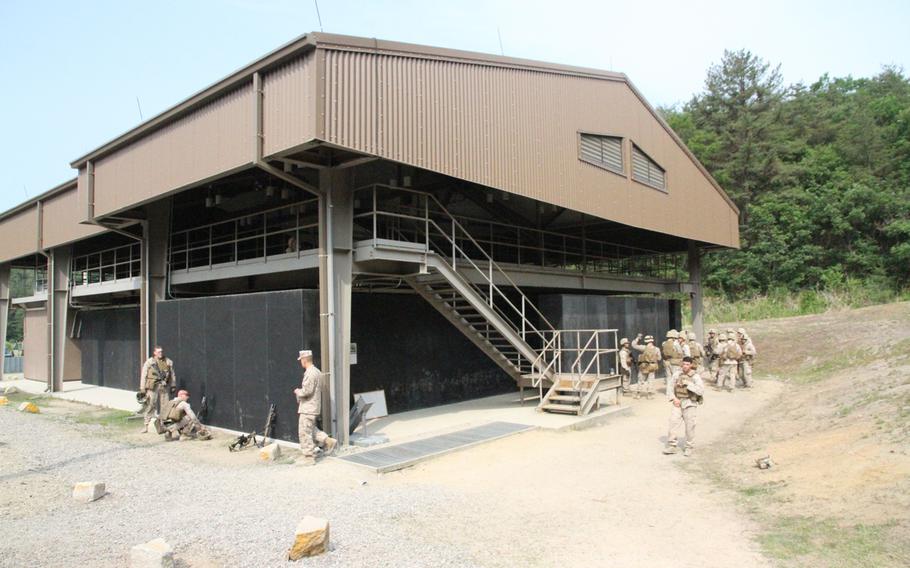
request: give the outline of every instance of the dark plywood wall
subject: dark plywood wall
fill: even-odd
[[[139,309],[134,307],[91,311],[80,311],[77,317],[81,320],[81,329],[77,341],[81,356],[82,382],[108,387],[130,390],[137,390],[139,386],[139,375],[141,370],[139,328]]]

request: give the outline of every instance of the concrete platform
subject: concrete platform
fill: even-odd
[[[137,411],[140,407],[135,398],[135,392],[88,384],[84,384],[80,381],[65,381],[63,385],[63,391],[51,394],[54,398],[90,404],[101,407],[133,412]],[[47,386],[46,382],[29,380],[14,375],[4,375],[4,380],[0,382],[0,390],[7,386],[15,386],[22,392],[34,394],[43,394]]]

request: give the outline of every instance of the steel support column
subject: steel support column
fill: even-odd
[[[348,444],[350,417],[350,348],[351,326],[351,298],[353,263],[353,194],[348,170],[338,169],[325,169],[320,172],[320,190],[326,197],[321,200],[325,203],[325,226],[328,244],[326,252],[328,327],[328,348],[322,350],[329,358],[322,360],[331,383],[332,434],[343,444]]]
[[[9,317],[9,312],[11,296],[9,287],[10,281],[11,268],[9,263],[2,263],[0,266],[0,379],[4,371],[3,367],[5,360],[5,349]]]
[[[167,199],[149,204],[146,208],[146,219],[143,223],[143,237],[141,243],[141,267],[142,281],[140,295],[140,360],[144,362],[150,355],[157,339],[156,318],[156,309],[157,303],[166,299],[167,281],[167,263],[170,226],[170,204]]]
[[[703,308],[703,296],[701,278],[701,252],[694,241],[689,241],[688,250],[688,268],[690,283],[692,287],[690,294],[692,327],[699,341],[704,342],[705,338],[704,333]]]
[[[72,246],[65,246],[52,249],[49,253],[47,318],[49,327],[49,336],[48,351],[49,359],[48,372],[49,391],[58,392],[62,390],[64,377],[66,343],[68,338],[68,322],[72,316],[69,312],[70,272],[72,253]]]

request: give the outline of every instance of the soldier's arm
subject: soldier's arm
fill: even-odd
[[[700,396],[704,396],[704,384],[703,380],[700,375],[696,372],[689,380],[689,390]]]
[[[637,351],[644,351],[644,347],[639,344],[639,340],[637,337],[631,342],[631,347]]]
[[[630,355],[626,354],[620,356],[620,363],[623,370],[629,371],[631,370],[630,365],[630,360],[629,362]]]
[[[675,373],[672,378],[666,381],[665,389],[665,393],[667,397],[668,401],[676,401],[675,391],[675,387],[676,379],[679,373]]]
[[[191,407],[189,403],[184,401],[180,403],[187,415],[191,420],[198,420],[197,416]]]
[[[297,398],[304,399],[311,397],[315,393],[318,374],[306,372],[304,375],[300,392]]]
[[[142,367],[140,374],[139,388],[140,392],[145,390],[145,380],[147,376],[149,368],[149,363],[147,359]]]

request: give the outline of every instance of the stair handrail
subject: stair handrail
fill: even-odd
[[[494,290],[522,319],[520,328],[506,315],[507,321],[525,338],[526,326],[543,338],[543,333],[526,318],[525,306],[529,307],[552,332],[556,330],[549,321],[521,290],[517,285],[440,201],[432,194],[412,189],[374,183],[355,189],[354,194],[369,189],[372,193],[373,236],[377,238],[377,227],[376,216],[380,214],[397,217],[419,220],[417,217],[379,211],[376,194],[378,188],[421,196],[424,198],[425,215],[424,215],[426,246],[428,253],[430,246],[429,228],[431,224],[441,236],[452,245],[452,268],[457,271],[457,253],[475,269],[487,283],[488,290],[486,298],[490,306],[494,307],[493,300]],[[454,235],[456,226],[463,238],[467,238],[489,263],[485,272],[457,243]],[[522,308],[516,307],[493,280],[493,271],[494,267],[497,274],[506,280],[520,297]],[[452,237],[429,216],[429,203],[431,199],[452,224]],[[478,286],[468,282],[483,296],[484,292]],[[497,308],[501,315],[505,316],[501,310]]]

